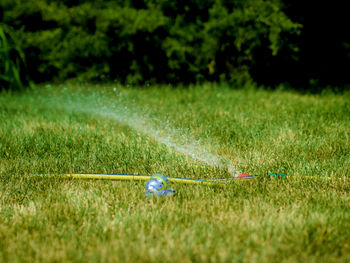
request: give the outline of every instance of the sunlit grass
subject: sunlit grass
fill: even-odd
[[[223,87],[204,86],[185,89],[158,88],[128,89],[115,85],[105,86],[66,85],[52,87],[46,86],[28,93],[0,95],[0,261],[45,261],[81,261],[208,262],[282,262],[348,262],[350,258],[350,220],[349,146],[350,116],[349,95],[303,95],[287,91],[234,90]],[[34,173],[53,173],[72,172],[161,174],[191,178],[205,178],[229,176],[224,167],[228,163],[245,172],[261,175],[259,179],[246,183],[233,184],[221,187],[173,185],[179,194],[175,198],[161,199],[145,199],[144,182],[89,181],[57,178],[34,178],[27,175]],[[283,172],[293,176],[287,180],[272,180],[266,175],[270,172]],[[209,153],[222,157],[219,161],[204,156],[200,161],[197,154],[191,155],[196,150],[202,155]],[[322,178],[311,180],[305,176],[318,176]],[[321,179],[332,175],[336,180]],[[213,167],[201,168],[197,164]]]

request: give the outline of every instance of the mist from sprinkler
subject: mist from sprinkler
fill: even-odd
[[[218,155],[210,153],[200,141],[194,139],[184,131],[180,129],[174,129],[169,122],[165,123],[160,123],[158,119],[152,118],[145,113],[139,114],[143,111],[133,105],[131,108],[124,104],[123,94],[122,93],[117,97],[112,99],[96,92],[92,92],[89,96],[69,94],[63,97],[49,97],[43,98],[43,103],[48,103],[54,105],[58,108],[75,112],[88,114],[113,120],[130,127],[137,131],[142,133],[167,146],[179,153],[199,162],[203,163],[212,168],[218,168],[226,171],[233,177],[241,172],[228,159]]]

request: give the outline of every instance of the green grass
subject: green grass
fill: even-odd
[[[237,90],[208,85],[189,88],[126,88],[116,85],[66,85],[43,86],[28,93],[0,93],[0,261],[13,262],[201,262],[350,262],[350,142],[350,94],[303,95],[289,91]],[[248,173],[262,175],[256,180],[244,183],[234,183],[221,187],[214,187],[173,184],[179,195],[173,198],[145,198],[145,184],[141,182],[97,181],[66,179],[56,177],[42,178],[28,176],[34,173],[57,173],[68,172],[161,174],[191,178],[208,178],[230,176],[225,168],[231,165]],[[268,172],[283,172],[293,176],[287,180],[269,179]],[[221,158],[206,157],[208,152]],[[332,180],[322,179],[329,176],[337,179]],[[312,181],[306,176],[317,176]]]

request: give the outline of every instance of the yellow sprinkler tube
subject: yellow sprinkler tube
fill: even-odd
[[[147,181],[151,179],[152,175],[144,175],[122,174],[110,174],[88,173],[66,173],[62,174],[56,174],[56,176],[66,178],[83,179],[106,180],[134,181]],[[240,177],[236,177],[217,179],[206,180],[200,179],[194,179],[175,177],[166,177],[170,182],[177,183],[191,184],[214,185],[224,185],[228,183],[233,181],[238,182],[248,181],[258,176],[254,175],[252,176]],[[55,176],[55,174],[36,174],[32,176],[44,177],[51,176]]]

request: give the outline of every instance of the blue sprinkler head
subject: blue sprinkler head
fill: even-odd
[[[146,184],[146,196],[172,196],[176,195],[176,191],[173,189],[165,189],[168,185],[169,184],[169,180],[164,176],[160,174],[156,174],[151,177],[151,178]]]

